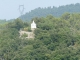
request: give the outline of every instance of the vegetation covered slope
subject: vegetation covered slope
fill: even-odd
[[[0,32],[0,59],[9,60],[79,60],[80,58],[80,14],[74,14],[67,13],[63,14],[60,18],[55,18],[54,16],[50,15],[46,16],[48,17],[34,18],[34,19],[37,25],[37,29],[34,31],[35,35],[35,39],[34,40],[32,39],[23,39],[19,38],[19,33],[17,32],[21,29],[19,28],[29,27],[29,24],[25,25],[24,22],[19,19],[14,20],[14,22],[9,23],[6,25],[5,25],[4,29],[1,29]]]
[[[28,12],[22,16],[20,16],[21,19],[25,21],[28,20],[30,20],[34,17],[46,17],[48,15],[52,15],[56,17],[60,17],[63,13],[67,12],[72,13],[79,13],[80,11],[80,4],[78,2],[77,4],[73,4],[62,6],[57,7],[53,6],[54,7],[41,8],[40,7],[30,11],[31,12]]]

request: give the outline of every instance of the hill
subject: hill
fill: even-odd
[[[0,27],[0,60],[80,60],[80,14],[74,14],[66,13],[61,16],[62,17],[57,17],[57,18],[51,15],[49,15],[46,17],[34,18],[34,22],[35,21],[37,25],[37,29],[34,31],[35,37],[34,39],[30,39],[20,38],[19,31],[21,29],[26,28],[26,31],[32,31],[30,29],[30,24],[19,19],[16,19],[12,22],[10,22],[4,25],[2,25],[4,26],[0,25],[1,26],[3,27]],[[23,37],[25,37],[24,35]],[[29,27],[29,30],[28,29]]]
[[[80,4],[78,2],[77,4],[73,4],[62,6],[57,7],[53,6],[54,7],[41,8],[40,7],[30,11],[31,12],[28,12],[25,14],[19,17],[21,18],[21,19],[25,21],[26,19],[27,21],[30,20],[35,17],[46,17],[48,15],[52,15],[56,17],[60,17],[63,13],[67,12],[72,13],[80,13]]]

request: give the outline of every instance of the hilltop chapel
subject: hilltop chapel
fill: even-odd
[[[31,24],[31,29],[33,32],[36,28],[36,24],[33,19],[33,22]]]

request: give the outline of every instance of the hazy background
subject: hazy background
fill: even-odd
[[[59,0],[61,1],[57,0],[0,0],[0,19],[6,19],[7,20],[16,18],[20,16],[19,10],[17,9],[19,9],[19,5],[24,5],[25,8],[24,13],[25,15],[25,13],[30,11],[34,9],[40,7],[44,7],[42,8],[46,7],[50,7],[49,6],[53,7],[54,6],[58,7],[62,5],[72,4],[79,3],[80,3],[80,0]]]

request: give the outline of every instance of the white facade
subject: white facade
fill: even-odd
[[[36,23],[33,21],[31,24],[31,29],[35,29],[36,27]]]

